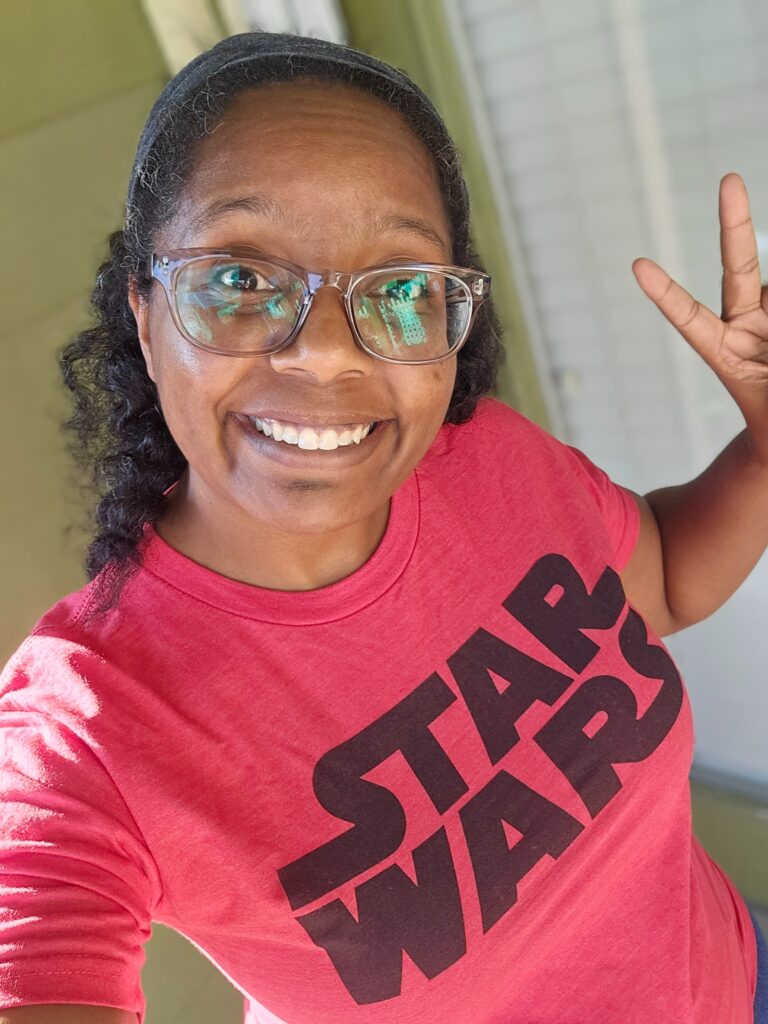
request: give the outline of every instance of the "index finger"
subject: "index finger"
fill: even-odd
[[[729,173],[721,180],[719,193],[720,239],[723,271],[721,295],[722,299],[722,318],[726,322],[736,316],[760,307],[761,291],[761,281],[756,240],[751,217],[748,195],[742,178],[737,173]]]

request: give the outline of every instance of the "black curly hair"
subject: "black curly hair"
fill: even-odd
[[[436,168],[451,228],[453,264],[486,270],[469,242],[469,204],[458,155],[445,126],[425,95],[400,71],[347,47],[303,37],[265,33],[247,33],[227,38],[184,68],[164,89],[145,126],[132,175],[124,228],[109,235],[109,255],[99,268],[90,300],[96,323],[73,338],[60,353],[59,363],[65,386],[73,394],[73,415],[64,423],[69,449],[95,501],[87,512],[92,539],[86,551],[85,568],[89,581],[97,580],[87,616],[95,617],[114,607],[126,582],[140,567],[145,523],[161,520],[166,506],[165,491],[180,477],[187,464],[164,420],[155,383],[149,377],[139,343],[136,322],[128,301],[129,282],[132,278],[140,295],[148,296],[153,282],[146,269],[158,230],[172,219],[193,164],[197,142],[212,132],[230,103],[243,91],[294,79],[361,89],[399,111],[426,147]],[[455,386],[444,422],[458,424],[469,421],[480,397],[494,390],[498,368],[505,359],[500,324],[490,297],[481,306],[469,337],[458,353]],[[279,42],[290,54],[262,55],[256,63],[242,57]],[[314,60],[303,49],[330,55]]]

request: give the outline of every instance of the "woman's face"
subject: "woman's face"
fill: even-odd
[[[455,382],[456,357],[431,365],[398,365],[373,358],[356,345],[337,289],[321,289],[297,338],[283,351],[252,357],[231,357],[193,347],[175,330],[161,286],[156,282],[146,306],[131,297],[148,371],[157,386],[166,423],[189,465],[187,488],[197,507],[224,523],[249,523],[282,533],[327,533],[378,513],[426,452],[444,420]],[[241,94],[225,114],[221,125],[198,145],[194,168],[175,219],[162,230],[155,249],[247,245],[313,270],[327,268],[345,271],[398,259],[451,264],[450,232],[435,171],[424,148],[399,115],[380,102],[351,89],[294,82]],[[281,409],[303,424],[384,421],[369,439],[339,451],[309,450],[255,435],[245,416],[264,416]],[[384,217],[390,222],[382,231],[373,226]]]

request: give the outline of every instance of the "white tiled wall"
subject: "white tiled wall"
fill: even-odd
[[[716,377],[640,291],[630,270],[636,256],[653,257],[697,297],[719,313],[720,279],[717,191],[720,176],[735,169],[745,177],[761,242],[764,279],[768,275],[768,2],[756,0],[447,0],[465,70],[479,97],[489,159],[497,160],[508,216],[507,230],[517,237],[540,339],[554,379],[564,439],[582,449],[618,481],[641,493],[696,476],[743,426],[739,411]],[[666,641],[684,675],[695,710],[696,764],[768,787],[768,629],[768,560],[764,557],[748,580],[716,615]]]

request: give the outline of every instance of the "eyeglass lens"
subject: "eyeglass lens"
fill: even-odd
[[[304,283],[288,269],[264,261],[239,258],[206,257],[184,264],[176,281],[176,305],[183,328],[197,343],[231,351],[266,352],[275,348],[289,336],[300,316],[304,295]],[[472,311],[472,300],[464,281],[446,272],[415,270],[378,271],[362,280],[352,292],[352,310],[357,328],[368,349],[393,359],[431,359],[448,353],[460,341]]]

